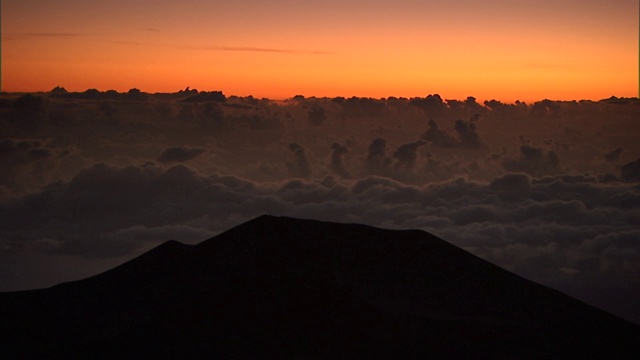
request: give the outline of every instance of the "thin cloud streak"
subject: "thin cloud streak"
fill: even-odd
[[[131,41],[130,41],[110,40],[109,43],[124,45],[137,46],[157,47],[164,47],[167,46],[162,44],[148,43],[144,43],[132,41]]]
[[[298,50],[274,48],[257,47],[249,46],[171,46],[170,47],[195,50],[244,52],[255,52],[268,53],[291,54],[304,54],[327,55],[332,55],[336,54],[335,52],[311,50]],[[39,32],[37,33],[31,33],[12,35],[7,35],[2,37],[3,40],[16,40],[32,38],[67,38],[82,37],[86,35],[75,33],[53,32]],[[126,45],[145,46],[159,47],[164,46],[168,46],[163,44],[110,40],[110,43]],[[144,29],[150,32],[159,32],[159,30],[151,28]]]
[[[217,51],[225,51],[248,52],[268,52],[272,53],[293,54],[309,54],[328,55],[335,54],[334,52],[318,51],[293,50],[289,49],[268,48],[254,47],[245,47],[223,46],[211,46],[209,47],[188,47],[191,49],[197,49]]]
[[[327,55],[335,55],[335,52],[308,50],[297,50],[273,48],[267,48],[247,46],[243,47],[239,46],[175,46],[153,43],[146,43],[127,41],[108,41],[115,44],[140,46],[159,47],[168,47],[192,50],[220,51],[237,52],[254,52],[267,53],[290,54],[304,54]]]
[[[2,37],[3,40],[18,40],[32,38],[73,38],[86,36],[87,35],[78,33],[58,32],[37,32],[35,33],[27,33],[21,34],[7,35]]]
[[[30,33],[26,34],[27,36],[38,37],[72,37],[85,36],[82,34],[76,33],[56,32],[42,32],[38,33]]]

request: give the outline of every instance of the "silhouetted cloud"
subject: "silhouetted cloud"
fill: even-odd
[[[424,110],[429,116],[436,117],[440,116],[446,109],[446,105],[439,94],[435,94],[433,95],[429,95],[424,98],[415,98],[411,99],[410,104]]]
[[[528,175],[521,173],[511,173],[494,180],[489,184],[489,189],[493,191],[499,198],[512,201],[517,200],[524,200],[530,196],[531,188],[531,179]]]
[[[541,101],[534,103],[531,108],[531,114],[535,117],[551,116],[556,117],[560,115],[562,110],[560,106],[556,103],[550,100],[545,99]]]
[[[387,143],[384,138],[375,138],[371,143],[368,148],[368,150],[365,165],[368,170],[375,174],[380,174],[382,171],[384,174],[391,164],[392,160],[386,154],[386,149]]]
[[[558,173],[560,165],[560,159],[555,151],[547,151],[546,154],[544,149],[532,146],[528,144],[523,144],[520,148],[520,153],[521,155],[519,159],[508,159],[504,160],[503,165],[506,170],[512,172],[524,172],[533,176],[540,176],[556,174]]]
[[[421,139],[429,142],[438,147],[451,148],[455,147],[473,149],[486,149],[487,146],[481,141],[475,123],[478,119],[480,115],[475,115],[468,121],[460,120],[456,120],[454,129],[458,139],[451,136],[445,131],[441,129],[436,121],[432,119],[429,122],[429,129],[419,136]]]
[[[52,174],[56,172],[67,156],[71,154],[75,149],[68,147],[60,147],[48,141],[37,139],[5,139],[0,142],[0,186],[4,186],[12,191],[28,191],[32,187],[46,185],[47,181],[52,181]]]
[[[425,145],[427,143],[421,140],[415,142],[404,144],[398,147],[398,149],[393,153],[393,158],[397,160],[395,167],[398,170],[410,170],[414,168],[418,155],[417,151],[419,146]]]
[[[212,91],[208,92],[206,91],[198,92],[196,90],[194,95],[189,96],[178,101],[181,102],[205,102],[212,101],[222,103],[226,102],[226,96],[220,91]],[[191,93],[191,91],[185,91],[185,93]]]
[[[312,125],[319,126],[323,124],[326,119],[326,115],[323,107],[314,107],[308,111],[308,119],[310,124]]]
[[[333,102],[341,105],[343,110],[342,117],[345,118],[361,118],[366,117],[377,118],[387,115],[387,110],[385,100],[374,99],[370,98],[356,97],[347,98],[347,99],[339,97],[332,99]]]
[[[205,148],[196,148],[185,146],[178,146],[166,148],[158,158],[158,161],[162,163],[181,162],[185,162],[193,159],[197,157],[201,154],[207,151]]]
[[[335,143],[331,147],[332,151],[331,160],[331,169],[338,175],[344,178],[348,178],[351,177],[347,170],[345,168],[343,162],[343,156],[348,153],[348,147]]]
[[[624,148],[619,147],[607,152],[604,154],[604,158],[608,161],[613,162],[617,162],[620,158],[621,153],[622,155],[623,149]]]
[[[10,112],[5,112],[3,118],[0,122],[4,121],[20,130],[22,134],[27,135],[36,132],[48,119],[47,108],[43,97],[30,94],[25,94],[18,97],[13,101]]]
[[[640,159],[633,161],[626,164],[621,168],[621,178],[625,181],[640,181]]]
[[[458,135],[459,141],[459,146],[465,148],[478,149],[482,149],[487,147],[480,140],[475,123],[479,116],[474,116],[471,120],[467,121],[461,120],[457,120],[455,123],[455,130]]]
[[[288,162],[287,166],[292,176],[299,177],[309,177],[311,174],[311,166],[307,157],[306,149],[295,142],[288,145],[290,150],[294,155],[294,162]]]
[[[447,133],[439,128],[439,126],[435,120],[431,119],[429,122],[429,129],[419,137],[424,140],[432,143],[436,146],[445,147],[454,147],[456,144],[456,140]]]

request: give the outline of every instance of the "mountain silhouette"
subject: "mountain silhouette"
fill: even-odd
[[[103,359],[126,358],[165,359],[387,359],[457,358],[482,359],[594,358],[640,359],[640,327],[551,289],[519,277],[421,230],[386,230],[363,225],[334,223],[262,215],[195,246],[169,241],[131,261],[99,275],[45,289],[0,294],[0,359]]]

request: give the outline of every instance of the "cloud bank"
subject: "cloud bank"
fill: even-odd
[[[167,94],[95,92],[5,96],[0,98],[1,123],[6,132],[0,143],[0,267],[8,275],[32,262],[40,262],[42,271],[0,278],[0,289],[8,290],[61,281],[104,268],[171,238],[193,244],[264,213],[333,221],[364,223],[385,228],[421,228],[525,277],[550,285],[635,320],[640,314],[628,299],[640,299],[640,210],[640,146],[636,141],[638,108],[634,102],[543,102],[535,104],[488,102],[483,107],[471,97],[463,101],[444,100],[435,95],[420,99],[323,99],[298,97],[282,102],[205,93],[195,101],[182,101],[202,94],[196,90]],[[57,277],[49,271],[62,262],[78,265]]]

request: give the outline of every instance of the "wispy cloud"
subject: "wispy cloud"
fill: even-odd
[[[32,33],[24,33],[3,35],[2,40],[20,40],[32,38],[73,38],[82,37],[86,35],[78,33],[60,32],[34,32]]]
[[[152,43],[147,43],[131,41],[120,41],[112,40],[107,42],[111,43],[123,45],[138,46],[155,47],[163,47],[167,45]]]
[[[85,35],[77,33],[57,32],[37,32],[35,33],[27,33],[26,36],[35,37],[78,37],[83,36]]]
[[[328,55],[337,54],[334,52],[311,50],[300,50],[276,48],[245,46],[177,46],[155,43],[146,43],[131,41],[109,41],[112,43],[125,45],[157,47],[164,47],[164,46],[190,50],[222,51],[231,52],[253,52],[266,53],[289,54],[305,54]]]
[[[205,47],[188,47],[191,49],[196,49],[216,51],[224,51],[247,52],[262,52],[271,53],[294,54],[310,54],[327,55],[336,54],[333,52],[321,51],[299,50],[287,49],[273,48],[251,47],[220,46],[209,46]]]
[[[279,48],[268,48],[249,46],[201,46],[199,47],[195,46],[193,47],[188,47],[189,49],[200,50],[223,51],[231,51],[254,52],[264,52],[268,53],[289,54],[304,54],[327,55],[331,55],[336,53],[328,51],[306,50],[278,49]]]

